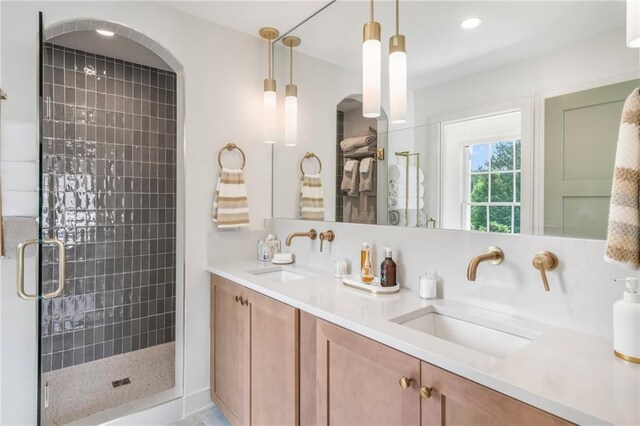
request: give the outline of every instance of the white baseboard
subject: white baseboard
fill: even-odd
[[[206,387],[194,392],[189,394],[184,397],[184,409],[183,418],[187,417],[190,415],[204,410],[215,405],[212,401],[210,395],[210,387]]]

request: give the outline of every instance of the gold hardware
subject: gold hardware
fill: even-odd
[[[554,253],[547,251],[541,251],[535,255],[532,261],[532,264],[535,269],[539,270],[542,278],[543,284],[545,291],[550,291],[550,288],[546,273],[546,271],[553,271],[557,266],[559,262],[557,257]]]
[[[403,389],[407,389],[411,387],[411,382],[412,384],[413,379],[405,377],[402,377],[399,381],[400,385]]]
[[[383,161],[385,157],[385,149],[381,147],[377,149],[377,159]]]
[[[290,47],[296,47],[300,45],[302,40],[298,37],[294,36],[285,36],[282,40],[282,42],[285,46]]]
[[[327,230],[329,231],[322,232],[319,234],[320,244],[320,252],[322,252],[323,246],[323,242],[325,241],[332,242],[335,238],[335,233],[331,230]]]
[[[311,240],[315,240],[317,237],[317,232],[315,229],[311,229],[307,232],[296,232],[289,235],[286,240],[286,246],[290,246],[293,238],[298,237],[307,237],[311,239]]]
[[[26,248],[30,245],[40,243],[40,240],[36,239],[32,239],[20,243],[17,248],[17,293],[19,297],[25,300],[33,300],[38,299],[38,294],[27,294],[24,288],[24,260]],[[65,289],[66,261],[65,248],[63,243],[57,239],[53,238],[42,240],[42,245],[52,244],[57,246],[59,250],[58,259],[58,289],[50,293],[43,294],[43,298],[47,299],[51,299],[61,295]]]
[[[273,55],[272,57],[273,50],[272,45],[274,40],[279,36],[279,32],[277,29],[270,27],[264,27],[259,30],[259,36],[269,42],[268,59],[268,78],[264,80],[264,91],[276,91],[276,83],[273,77]]]
[[[622,359],[629,362],[640,364],[640,358],[635,357],[627,355],[625,355],[619,352],[614,350],[614,354],[621,359]]]
[[[477,269],[480,263],[489,261],[493,265],[498,265],[502,263],[504,259],[504,253],[499,247],[491,246],[487,250],[487,252],[481,255],[475,256],[472,258],[468,266],[467,273],[467,279],[470,281],[475,281],[476,277]]]
[[[241,306],[247,306],[249,303],[248,299],[243,298],[245,297],[240,296],[239,299],[239,303],[240,301]]]
[[[238,302],[240,301],[240,296],[236,295],[235,297],[235,301]]]
[[[423,399],[427,399],[431,398],[432,394],[432,388],[425,386],[423,386],[419,388],[420,394]]]
[[[322,169],[322,163],[320,159],[315,153],[311,152],[306,152],[304,156],[300,162],[300,170],[303,175],[304,175],[303,165],[305,161],[309,159],[314,158],[316,159],[319,165],[319,169],[318,173],[321,173]]]
[[[240,148],[234,143],[227,143],[219,152],[217,157],[220,168],[224,167],[223,166],[221,160],[222,153],[226,150],[229,151],[237,150],[241,153],[242,157],[242,164],[241,169],[244,169],[246,162],[246,157],[244,151]]]
[[[397,35],[392,36],[389,40],[389,53],[398,52],[406,52],[406,46],[405,37],[406,36],[397,34]]]
[[[381,27],[378,22],[372,21],[373,22],[368,22],[364,24],[363,31],[363,41],[374,40],[381,40]]]

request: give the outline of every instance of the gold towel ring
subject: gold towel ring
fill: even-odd
[[[245,152],[234,143],[227,143],[219,152],[217,157],[220,168],[224,168],[223,167],[221,160],[222,153],[226,150],[228,151],[237,150],[241,153],[242,157],[242,164],[241,169],[244,169],[246,162]]]
[[[322,163],[320,159],[315,153],[311,152],[307,152],[304,156],[300,162],[300,170],[303,175],[305,174],[303,168],[304,161],[311,158],[315,158],[317,161],[319,165],[319,172],[317,173],[321,173],[322,169]]]

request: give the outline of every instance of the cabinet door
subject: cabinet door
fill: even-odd
[[[317,342],[317,395],[316,416],[318,425],[415,425],[420,423],[420,399],[419,392],[420,362],[414,358],[337,326],[318,319],[316,332]],[[401,387],[399,380],[403,378],[412,379],[408,388]]]
[[[255,425],[293,425],[298,423],[298,314],[295,308],[246,289],[246,296],[249,302],[250,318],[251,353],[250,357],[251,371],[250,397],[251,411],[250,424]]]
[[[248,309],[240,303],[239,297],[244,296],[244,288],[216,275],[212,275],[211,299],[211,389],[212,399],[231,423],[236,424],[247,424],[249,417],[249,399],[248,395],[249,383],[249,346]]]
[[[431,388],[431,397],[422,399],[422,424],[433,426],[468,425],[480,426],[485,425],[505,426],[520,425],[569,425],[566,421],[471,381],[431,365],[423,362],[422,366],[421,381],[422,385]]]

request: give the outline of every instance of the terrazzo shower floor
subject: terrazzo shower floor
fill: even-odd
[[[42,409],[43,425],[62,425],[174,387],[175,383],[175,343],[171,342],[148,348],[46,373],[42,374],[43,401],[45,384],[49,383],[49,407]],[[111,382],[129,377],[131,383],[114,388]]]

